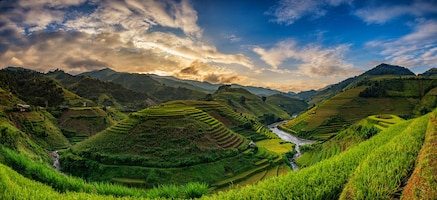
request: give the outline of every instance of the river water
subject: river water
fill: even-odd
[[[291,134],[286,132],[279,129],[278,126],[279,125],[286,122],[287,121],[281,121],[283,122],[279,122],[269,125],[268,127],[271,131],[280,137],[281,139],[295,144],[295,149],[297,153],[294,155],[292,159],[290,159],[290,163],[294,171],[298,169],[298,167],[294,161],[297,157],[298,159],[301,155],[300,149],[300,145],[312,144],[315,142],[314,141],[303,139],[295,136]]]
[[[59,160],[59,155],[57,150],[55,151],[50,152],[51,158],[52,156],[53,163],[53,167],[57,169],[56,170],[60,172],[61,168]]]

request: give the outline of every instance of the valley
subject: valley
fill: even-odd
[[[231,85],[215,85],[153,75],[124,73],[106,69],[75,75],[68,74],[61,70],[43,73],[23,68],[10,67],[0,70],[0,195],[6,199],[177,199],[290,199],[432,199],[437,197],[437,176],[435,142],[437,107],[437,78],[433,75],[414,75],[404,67],[382,64],[360,75],[318,91],[291,95],[268,89]]]

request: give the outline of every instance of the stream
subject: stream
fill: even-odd
[[[297,153],[294,155],[292,159],[290,159],[290,163],[294,171],[298,169],[298,167],[294,161],[297,157],[298,159],[301,155],[300,149],[300,145],[313,144],[315,141],[308,140],[297,137],[291,134],[286,132],[279,129],[278,126],[279,125],[286,122],[287,121],[281,121],[283,122],[279,122],[269,125],[268,127],[271,131],[280,137],[281,139],[295,144],[295,149]]]
[[[61,169],[61,168],[59,160],[59,155],[57,150],[55,151],[50,152],[50,156],[52,157],[53,163],[53,168],[54,166],[59,173]]]

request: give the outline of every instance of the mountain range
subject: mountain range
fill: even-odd
[[[383,63],[362,74],[318,90],[303,91],[298,93],[286,93],[266,88],[217,84],[154,75],[117,72],[108,68],[74,75],[59,70],[43,73],[19,67],[8,67],[0,70],[0,179],[1,197],[28,199],[43,197],[51,199],[100,199],[120,197],[129,198],[162,198],[251,199],[255,198],[280,199],[290,197],[316,199],[395,198],[431,198],[437,195],[435,182],[437,175],[427,172],[435,170],[435,136],[437,109],[437,81],[435,68],[418,75],[403,67]],[[280,139],[273,131],[277,125],[278,129],[310,141],[311,145],[294,144]],[[290,161],[305,169],[291,173]]]

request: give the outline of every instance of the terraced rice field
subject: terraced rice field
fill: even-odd
[[[114,125],[109,127],[104,131],[74,146],[76,152],[81,156],[94,155],[87,158],[98,163],[105,174],[101,176],[106,180],[134,185],[139,185],[134,181],[129,181],[134,177],[140,177],[144,179],[155,176],[152,171],[157,171],[167,177],[160,183],[166,183],[175,179],[180,183],[188,181],[186,177],[203,180],[217,188],[223,188],[237,182],[245,180],[260,172],[267,171],[273,168],[279,170],[276,166],[284,163],[282,156],[277,153],[273,153],[262,147],[256,152],[248,146],[250,140],[229,127],[241,128],[244,132],[268,138],[264,136],[271,132],[259,123],[255,123],[256,130],[252,129],[252,118],[235,112],[227,106],[220,103],[212,102],[186,101],[175,101],[142,110],[131,114],[125,119]],[[206,172],[197,172],[202,166],[213,166],[204,177],[196,177]],[[135,166],[141,175],[124,171]],[[281,172],[287,172],[286,168],[281,168]],[[169,175],[178,171],[178,175]],[[187,174],[184,178],[181,171]],[[130,160],[127,155],[134,158]],[[114,177],[116,171],[119,175]]]
[[[266,155],[266,153],[261,153],[258,157],[268,157],[268,159],[263,159],[255,163],[254,163],[256,167],[250,170],[244,172],[240,174],[237,174],[229,178],[214,183],[210,186],[220,189],[217,191],[228,190],[236,187],[240,187],[246,185],[253,184],[262,180],[269,178],[278,176],[286,173],[290,171],[289,167],[287,171],[285,167],[281,168],[282,172],[280,173],[280,169],[278,163],[282,158],[277,155]]]
[[[344,151],[352,146],[356,145],[359,141],[355,141],[351,138],[341,139],[337,139],[337,137],[329,141],[320,144],[314,149],[304,153],[300,158],[296,159],[296,163],[301,167],[307,167],[315,164],[321,161],[332,157]],[[366,118],[363,123],[367,124],[367,126],[374,126],[382,130],[386,129],[405,120],[395,115],[391,115],[385,114],[387,115],[373,115]],[[326,137],[330,137],[330,134],[322,134]]]
[[[124,120],[123,120],[116,124],[108,128],[107,127],[107,131],[115,133],[124,134],[126,134],[127,133],[137,125],[140,123],[140,120],[139,120],[135,118],[128,118]]]

